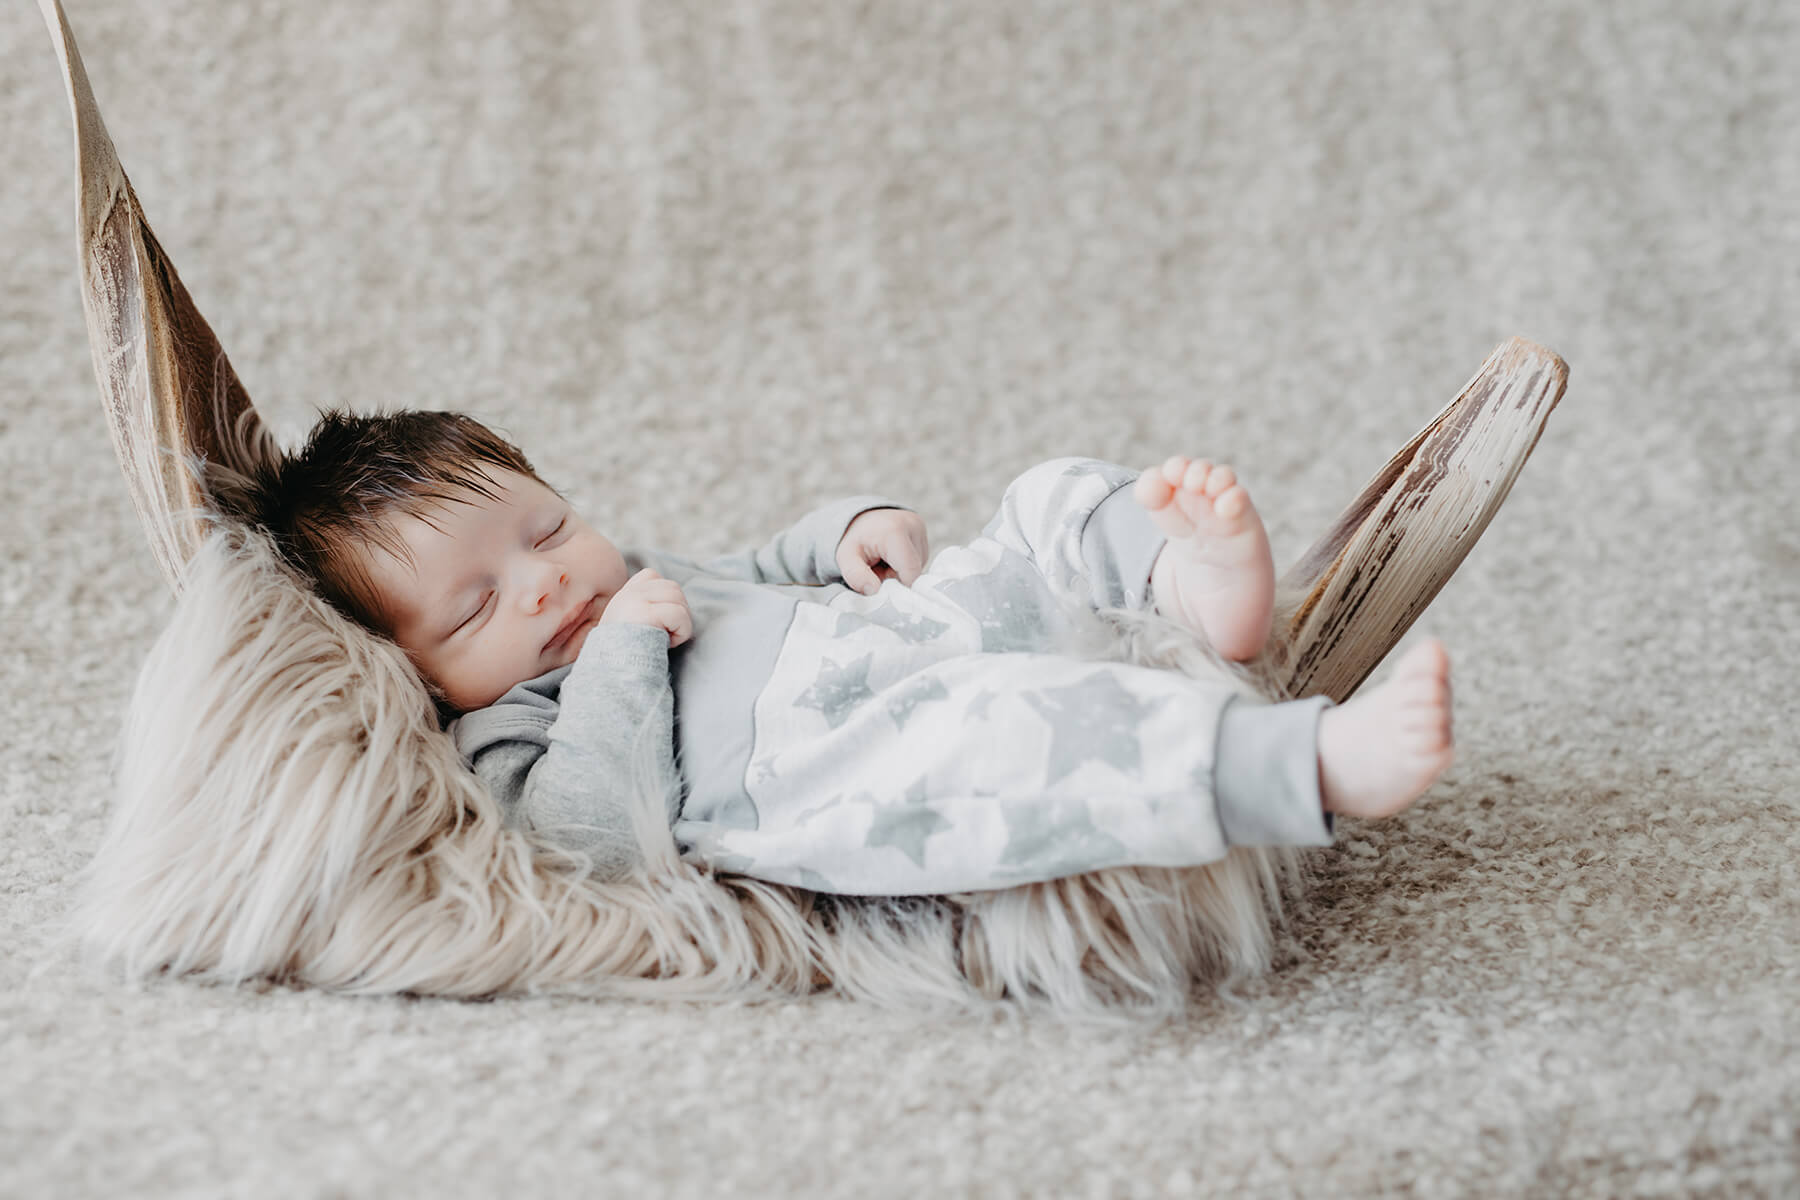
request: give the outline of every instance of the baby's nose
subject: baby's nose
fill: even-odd
[[[526,596],[531,611],[535,613],[541,609],[568,585],[569,577],[565,569],[551,568],[540,574],[531,587],[527,589]]]

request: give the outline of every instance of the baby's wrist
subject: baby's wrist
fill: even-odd
[[[574,674],[585,676],[597,672],[612,679],[652,672],[668,669],[669,634],[658,626],[616,620],[596,625],[590,632],[573,663]]]
[[[667,631],[656,622],[635,620],[628,618],[614,618],[609,622],[603,614],[602,620],[592,630],[582,648],[584,652],[597,642],[602,645],[609,644],[628,645],[640,641],[649,644],[653,641],[659,641],[666,645]],[[660,636],[653,639],[652,634]]]

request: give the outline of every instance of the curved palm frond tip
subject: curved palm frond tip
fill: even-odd
[[[83,299],[94,366],[116,454],[155,557],[172,589],[180,591],[186,564],[203,537],[200,511],[210,506],[206,482],[189,463],[196,456],[213,468],[244,475],[279,453],[209,325],[200,314],[144,218],[97,107],[75,40],[59,0],[38,0],[58,53],[73,117],[78,179],[78,248]]]
[[[1277,632],[1285,653],[1281,671],[1291,696],[1325,694],[1340,702],[1348,698],[1402,637],[1459,566],[1500,507],[1566,389],[1568,364],[1547,348],[1515,336],[1497,348],[1457,396],[1379,470],[1327,532],[1281,577]]]

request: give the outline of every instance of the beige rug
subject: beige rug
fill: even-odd
[[[1503,512],[1421,624],[1455,654],[1461,761],[1421,806],[1386,824],[1345,822],[1273,976],[1174,1028],[1104,1037],[1034,1021],[908,1022],[831,1000],[722,1011],[551,1001],[462,1004],[120,985],[82,973],[54,932],[108,813],[108,758],[134,671],[169,607],[106,443],[76,290],[70,121],[35,4],[0,14],[0,450],[4,769],[0,793],[0,1195],[240,1195],[1768,1195],[1800,1192],[1800,810],[1794,682],[1800,671],[1800,9],[1781,3],[1310,5],[1283,3],[680,3],[69,0],[95,90],[150,219],[261,407],[291,439],[321,403],[463,406],[505,427],[620,541],[708,552],[745,546],[828,495],[874,489],[914,503],[941,545],[973,535],[1019,469],[1070,452],[1141,465],[1178,450],[1239,463],[1289,560],[1507,334],[1537,338],[1570,360],[1571,389]]]

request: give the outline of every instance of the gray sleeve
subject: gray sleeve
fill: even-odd
[[[504,810],[508,823],[541,832],[562,844],[591,855],[597,875],[615,879],[643,863],[631,812],[646,789],[659,798],[668,820],[679,800],[673,748],[673,696],[668,667],[668,634],[660,628],[626,623],[602,623],[591,630],[575,663],[513,688],[492,706],[466,714],[450,726],[455,743]],[[643,764],[651,764],[648,778],[639,778]]]
[[[1221,827],[1228,844],[1248,846],[1320,846],[1333,844],[1335,823],[1334,814],[1324,811],[1319,780],[1317,733],[1320,718],[1332,702],[1325,696],[1317,696],[1268,705],[1234,698],[1225,709],[1218,726],[1214,773],[1214,790]]]
[[[874,495],[862,495],[833,502],[812,511],[757,550],[719,556],[699,564],[700,569],[709,574],[761,583],[794,584],[819,584],[842,581],[843,576],[836,563],[836,550],[852,520],[865,511],[883,508],[906,508]]]

